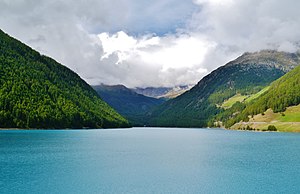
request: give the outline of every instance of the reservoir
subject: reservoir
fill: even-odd
[[[163,193],[300,193],[300,134],[294,133],[231,131],[219,129],[151,128],[133,128],[129,129],[69,130],[0,130],[0,193],[7,193],[103,193],[107,194],[114,193],[146,194]]]

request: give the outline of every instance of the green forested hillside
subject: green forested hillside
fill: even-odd
[[[246,121],[250,120],[248,116],[253,116],[261,113],[263,114],[268,108],[272,109],[274,113],[283,112],[287,109],[285,108],[292,106],[300,104],[300,66],[293,70],[272,83],[268,91],[255,100],[245,106],[241,113],[236,115],[227,122],[227,126],[230,126],[237,122],[242,120]],[[297,121],[295,120],[289,120],[292,121]]]
[[[267,86],[258,92],[250,95],[242,96],[241,95],[241,100],[235,98],[235,96],[229,99],[224,102],[222,107],[217,115],[213,116],[209,121],[208,125],[211,127],[216,126],[221,126],[230,127],[234,121],[232,120],[236,115],[244,110],[247,104],[252,103],[252,101],[258,98],[262,95],[269,90],[270,86]],[[231,103],[229,107],[228,108],[224,106],[225,103],[225,106],[227,102],[227,105],[229,101]]]
[[[105,102],[106,102],[115,109],[126,118],[135,126],[141,126],[145,125],[147,113],[155,107],[163,103],[165,101],[162,99],[158,99],[145,96],[137,93],[130,89],[129,89],[122,85],[118,85],[110,86],[101,84],[103,85],[92,86],[95,90]]]
[[[209,120],[217,114],[223,111],[221,107],[224,101],[238,94],[245,95],[250,95],[256,93],[295,67],[300,62],[298,54],[271,51],[270,50],[253,53],[246,53],[235,60],[217,69],[205,77],[195,86],[189,91],[174,99],[168,101],[157,108],[152,114],[149,125],[156,126],[167,126],[190,127],[200,127],[207,126]],[[243,105],[237,105],[233,108],[237,108]]]
[[[104,102],[99,97],[96,92],[75,73],[48,57],[40,55],[40,54],[24,44],[6,34],[0,30],[0,126],[2,128],[77,128],[90,127],[88,128],[124,127],[128,126],[128,122],[121,116]]]

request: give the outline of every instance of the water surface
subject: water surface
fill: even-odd
[[[36,130],[32,131],[0,131],[0,193],[138,193],[255,193],[300,193],[300,135],[291,133],[264,133],[231,131],[214,129],[134,128],[132,129],[61,131],[57,130],[49,131]]]

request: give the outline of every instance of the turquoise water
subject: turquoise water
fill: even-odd
[[[108,193],[135,193],[139,194],[150,193],[284,193],[300,193],[300,134],[286,133],[265,133],[232,131],[213,129],[173,129],[151,128],[135,128],[131,129],[109,130],[47,131],[0,131],[0,193]]]

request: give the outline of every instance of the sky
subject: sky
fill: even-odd
[[[7,33],[42,53],[51,57],[78,73],[82,78],[90,84],[95,85],[102,83],[111,85],[116,84],[123,84],[129,87],[148,87],[173,86],[195,84],[204,76],[245,52],[252,52],[267,49],[274,49],[279,51],[294,52],[299,51],[300,39],[300,0],[287,0],[283,1],[273,0],[151,0],[56,0],[0,0],[0,28]]]

